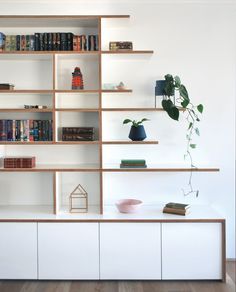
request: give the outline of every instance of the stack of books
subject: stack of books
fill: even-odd
[[[124,159],[126,160],[121,160],[120,167],[121,168],[145,168],[147,167],[146,162],[145,160],[141,159],[135,159],[129,160],[131,159]]]
[[[36,33],[28,35],[6,35],[0,31],[0,52],[7,51],[69,51],[99,51],[99,44],[98,35],[75,35],[70,32],[52,32]]]
[[[4,157],[4,168],[31,168],[35,167],[36,163],[35,164],[36,158],[32,156],[26,157]]]
[[[0,90],[13,90],[14,89],[14,85],[9,83],[0,83]]]
[[[63,127],[62,130],[62,141],[94,141],[94,137],[95,131],[94,127]]]
[[[178,203],[171,202],[166,204],[163,210],[163,213],[166,213],[180,215],[184,216],[189,213],[190,204],[186,204]]]
[[[0,141],[51,141],[53,140],[52,127],[52,120],[33,120],[29,119],[31,120],[0,120]]]

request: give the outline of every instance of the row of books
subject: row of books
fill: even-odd
[[[147,167],[146,162],[146,160],[140,159],[135,159],[129,160],[131,159],[124,159],[126,160],[121,160],[120,167],[121,168],[145,168]]]
[[[63,127],[62,130],[62,141],[94,141],[95,137],[95,128],[93,127]]]
[[[180,215],[184,216],[189,213],[190,207],[190,205],[189,204],[185,204],[179,203],[170,202],[165,205],[163,209],[163,213],[166,213]]]
[[[15,84],[7,83],[0,83],[0,90],[13,90],[15,86],[13,85]]]
[[[4,164],[4,168],[31,168],[35,167],[36,163],[36,158],[32,156],[22,157],[10,157],[8,156],[3,158]]]
[[[74,51],[99,51],[99,44],[98,35],[75,35],[70,32],[57,32],[41,33],[37,33],[29,35],[6,35],[0,32],[0,52],[7,51]]]
[[[53,140],[52,133],[52,120],[35,120],[29,119],[31,120],[0,120],[0,141],[51,141]]]

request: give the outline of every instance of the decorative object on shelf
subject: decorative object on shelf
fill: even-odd
[[[123,159],[120,164],[120,168],[147,168],[146,161],[147,160],[141,159]]]
[[[46,109],[49,108],[45,105],[24,105],[24,109]]]
[[[120,213],[136,213],[140,208],[143,202],[141,200],[133,199],[121,199],[123,200],[118,200],[115,204]]]
[[[145,121],[149,121],[149,119],[145,118],[143,118],[143,119],[139,121],[127,119],[126,118],[123,122],[123,124],[133,123],[132,124],[129,135],[128,137],[133,141],[142,141],[147,137],[146,134],[144,127],[142,124]]]
[[[0,90],[14,90],[15,85],[10,83],[0,83]]]
[[[71,193],[69,198],[70,202],[70,212],[73,213],[87,213],[88,211],[88,194],[85,190],[81,185],[82,184],[78,184],[74,190]]]
[[[164,95],[165,97],[165,89],[166,81],[164,80],[158,80],[156,81],[155,94],[155,109],[157,106],[156,97],[159,96],[163,97]],[[170,96],[170,98],[173,97],[173,104],[175,104],[175,96],[173,91]]]
[[[95,137],[95,128],[93,127],[63,127],[62,130],[62,141],[94,141]]]
[[[106,90],[124,90],[126,89],[125,85],[122,81],[118,84],[114,83],[104,83],[102,86],[103,89]]]
[[[187,147],[185,157],[189,157],[191,165],[191,169],[195,167],[192,160],[191,149],[196,149],[196,144],[192,143],[192,138],[194,133],[199,136],[200,134],[198,127],[197,128],[196,123],[200,121],[198,114],[202,114],[204,108],[202,104],[199,104],[196,106],[191,103],[186,87],[182,84],[180,78],[177,76],[174,77],[170,74],[165,75],[164,86],[162,85],[163,98],[162,103],[162,107],[167,113],[171,119],[179,121],[179,115],[180,111],[176,104],[170,99],[175,95],[177,91],[178,95],[176,102],[178,105],[184,109],[184,115],[186,116],[186,120],[188,124],[187,132],[186,136],[187,142]],[[184,194],[187,195],[194,193],[197,197],[199,193],[199,190],[194,190],[192,184],[192,172],[190,172],[190,176],[188,185],[190,190],[186,192],[183,190]],[[159,91],[156,92],[159,93]]]
[[[4,164],[4,168],[31,168],[35,167],[36,163],[36,157],[32,156],[20,157],[7,156],[3,158]]]
[[[72,74],[72,88],[73,90],[80,89],[84,89],[83,76],[79,67],[75,67],[74,72]]]
[[[116,86],[117,90],[125,90],[126,89],[125,85],[122,81]]]
[[[165,205],[163,209],[163,213],[167,213],[172,214],[185,216],[185,215],[189,214],[190,205],[188,204],[176,203],[170,202]]]
[[[132,42],[128,41],[121,41],[123,42],[119,41],[117,42],[111,41],[113,42],[109,42],[109,50],[114,51],[130,50],[133,50],[133,46]]]

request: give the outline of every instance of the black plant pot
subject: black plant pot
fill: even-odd
[[[138,127],[132,126],[131,127],[129,135],[129,138],[133,141],[142,141],[147,137],[146,134],[145,130],[143,125],[139,125]]]

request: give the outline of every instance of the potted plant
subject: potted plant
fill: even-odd
[[[186,149],[185,158],[188,157],[190,159],[191,167],[195,167],[193,163],[192,155],[191,154],[191,150],[196,148],[196,144],[193,141],[193,135],[195,134],[199,136],[200,132],[196,123],[200,122],[199,114],[202,114],[204,108],[202,104],[199,104],[196,106],[192,103],[189,97],[188,92],[185,86],[181,82],[180,78],[177,76],[173,77],[171,74],[167,74],[162,82],[163,87],[161,88],[163,97],[162,104],[163,109],[165,110],[171,119],[178,121],[179,119],[180,109],[185,116],[187,123],[187,130],[186,136],[187,144]],[[187,195],[191,193],[195,193],[197,197],[199,192],[199,191],[193,189],[192,184],[192,173],[191,171],[189,182],[189,191],[185,192],[184,190],[184,194]]]
[[[127,119],[126,118],[123,122],[123,124],[133,123],[132,124],[129,135],[128,137],[133,141],[143,141],[146,137],[146,133],[143,125],[141,124],[144,122],[150,120],[146,118],[143,118],[143,119],[139,121]]]

